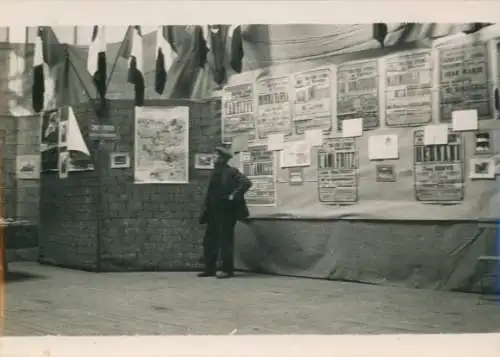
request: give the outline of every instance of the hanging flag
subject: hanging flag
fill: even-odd
[[[87,60],[87,68],[92,78],[101,99],[105,98],[107,74],[106,61],[106,49],[105,26],[94,26]]]
[[[177,57],[177,53],[173,43],[173,30],[172,26],[162,26],[157,30],[156,49],[156,59],[155,82],[155,90],[158,94],[162,94],[164,90],[168,77],[168,72],[171,66]]]
[[[141,30],[140,26],[134,26],[132,30],[131,47],[129,61],[128,82],[134,85],[135,93],[135,106],[142,106],[144,103],[144,91],[145,87],[143,69],[143,47]]]
[[[54,67],[65,60],[67,56],[63,45],[60,44],[53,30],[49,27],[38,27],[37,32],[37,36],[35,41],[34,62],[34,73],[32,87],[32,106],[34,111],[38,113],[44,109],[44,102],[46,102],[45,93],[46,89],[47,80],[53,79],[48,77],[48,75]],[[44,75],[44,67],[49,67],[45,69],[45,73]]]
[[[89,150],[84,140],[73,110],[72,107],[67,107],[68,112],[67,113],[68,117],[67,136],[67,146],[69,151],[74,151],[82,153],[86,155],[90,156]]]
[[[225,43],[226,45],[225,37],[227,34],[223,30],[223,26],[219,25],[208,25],[209,37],[209,42],[210,53],[213,63],[213,79],[218,85],[222,85],[226,80],[226,76],[225,59],[226,52]]]
[[[233,70],[238,73],[241,73],[242,69],[243,59],[244,54],[243,47],[242,30],[241,25],[231,25],[228,32],[228,38],[230,42],[229,50],[230,54],[230,65]]]
[[[43,50],[42,30],[40,27],[37,32],[37,36],[35,42],[34,56],[34,60],[33,64],[34,68],[32,90],[32,102],[33,110],[38,113],[43,110],[44,105],[45,87],[44,65]]]
[[[196,66],[199,67],[204,68],[207,60],[207,55],[209,50],[207,42],[205,38],[205,33],[209,34],[207,30],[204,31],[202,26],[195,26],[194,29],[192,45],[192,50],[194,54],[195,62]]]
[[[388,28],[387,24],[383,23],[376,23],[374,24],[373,25],[373,38],[379,42],[381,47],[384,48],[384,43],[388,33]]]

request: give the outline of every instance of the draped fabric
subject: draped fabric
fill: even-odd
[[[333,25],[316,25],[297,24],[293,25],[242,25],[243,51],[243,71],[253,70],[278,65],[340,55],[348,53],[377,49],[381,46],[373,37],[371,24]],[[154,32],[143,35],[145,90],[145,99],[180,98],[198,99],[211,96],[213,91],[222,87],[214,81],[214,69],[220,67],[220,56],[215,62],[212,53],[208,54],[207,62],[203,68],[197,65],[197,53],[192,51],[194,45],[193,26],[173,26],[173,42],[178,51],[178,55],[169,72],[168,80],[164,92],[160,95],[155,92],[155,78],[156,36]],[[98,98],[91,76],[86,69],[88,47],[66,45],[70,60],[68,100],[70,105],[85,102]],[[388,25],[388,33],[385,43],[386,47],[398,46],[406,43],[429,40],[454,34],[463,31],[467,24],[411,24],[397,23]],[[107,44],[107,59],[108,78],[107,99],[134,99],[134,87],[127,82],[128,60],[117,55],[121,47],[120,43]],[[25,51],[16,51],[17,55],[25,57],[24,65],[19,70],[23,85],[23,93],[7,91],[6,96],[11,99],[10,109],[3,108],[4,113],[31,112],[31,87],[33,72],[33,46],[28,45]],[[227,36],[228,26],[222,26],[225,36],[225,53],[223,60],[228,78],[235,73],[230,67],[229,46],[230,42]],[[1,56],[4,63],[0,77],[10,81],[8,58]],[[51,72],[59,72],[61,64],[56,64]],[[62,85],[56,83],[57,92],[61,93]]]

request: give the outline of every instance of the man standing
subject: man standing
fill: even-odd
[[[197,276],[202,277],[216,276],[220,278],[228,278],[234,276],[234,233],[236,222],[247,218],[249,214],[244,195],[252,185],[251,181],[235,168],[228,165],[229,160],[233,157],[233,152],[223,147],[217,147],[215,167],[212,174],[201,212],[200,223],[207,225],[203,243],[205,270]],[[217,263],[219,251],[222,259],[222,271],[216,274],[217,268]]]

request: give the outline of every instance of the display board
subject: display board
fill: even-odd
[[[77,138],[77,143],[81,143],[85,146],[78,123],[71,127],[71,134],[68,124],[68,107],[55,109],[45,111],[40,114],[40,132],[41,172],[47,172],[51,171],[55,172],[59,171],[60,152],[61,150],[60,145],[62,140],[64,151],[68,152],[63,156],[68,158],[67,172],[84,171],[91,171],[95,169],[91,157],[83,153],[79,150],[72,149],[81,149],[78,147],[74,148],[68,145],[67,141],[68,137]],[[25,134],[30,135],[30,133]]]
[[[247,195],[253,217],[313,219],[404,219],[425,220],[496,219],[500,217],[500,209],[491,202],[498,202],[500,193],[495,171],[500,158],[500,123],[493,104],[493,89],[498,88],[499,80],[488,75],[499,73],[499,47],[497,38],[487,42],[467,37],[438,46],[416,48],[374,56],[350,58],[325,67],[325,60],[294,66],[272,68],[244,77],[238,84],[238,77],[232,78],[229,93],[237,85],[254,88],[253,101],[255,105],[255,137],[249,141],[250,149],[236,156],[234,162],[255,184]],[[362,118],[363,128],[361,136],[342,131],[344,120]],[[221,125],[229,131],[239,123],[231,118],[225,123]],[[244,124],[244,118],[240,125],[251,128],[252,124]],[[251,77],[259,79],[249,83]],[[228,102],[232,97],[225,93]]]

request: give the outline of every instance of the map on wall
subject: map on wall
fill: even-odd
[[[241,169],[242,173],[248,177],[252,181],[252,186],[245,196],[248,205],[263,206],[272,206],[276,205],[276,172],[274,152],[267,150],[266,146],[254,146],[249,148],[247,152],[240,153]]]
[[[281,77],[267,77],[259,79],[256,83],[257,105],[257,111],[256,126],[259,139],[265,139],[269,134],[280,133],[287,135],[291,134],[291,113],[289,97],[289,76],[283,76]]]
[[[454,46],[448,46],[439,50],[440,94],[440,105],[441,111],[440,118],[441,122],[451,122],[452,112],[457,110],[476,109],[478,113],[478,118],[483,119],[491,116],[491,102],[488,78],[488,73],[487,48],[485,43],[462,44]]]
[[[432,118],[432,52],[429,50],[411,52],[399,54],[385,58],[385,118],[387,126],[410,126],[419,125],[430,122]]]
[[[323,203],[338,204],[348,204],[358,202],[358,154],[355,139],[349,138],[343,139],[327,139],[318,153],[318,187],[319,201]]]
[[[303,134],[306,130],[316,128],[326,130],[330,130],[332,126],[331,80],[331,71],[328,67],[323,69],[317,69],[299,73],[293,74],[293,87],[292,96],[294,112],[293,118],[295,133],[299,135]]]
[[[136,107],[135,118],[135,136],[134,183],[161,183],[184,184],[189,182],[189,107]]]
[[[340,65],[337,70],[337,122],[338,130],[342,130],[342,121],[348,119],[363,118],[363,129],[373,129],[379,126],[379,75],[378,60],[367,60],[356,62],[348,62]]]
[[[233,138],[236,136],[247,135],[251,141],[255,138],[255,126],[254,101],[253,84],[241,84],[224,88],[224,94],[222,100],[223,109],[222,112],[222,141],[225,143],[231,143]]]
[[[450,133],[448,136],[448,144],[438,145],[424,145],[424,129],[416,129],[414,132],[414,166],[415,193],[417,201],[436,202],[457,202],[463,200],[464,196],[464,156],[465,152],[462,135],[458,133]]]

